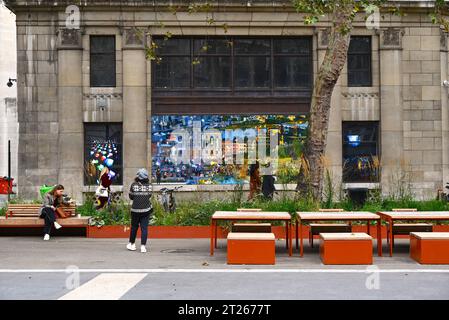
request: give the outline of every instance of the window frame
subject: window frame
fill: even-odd
[[[361,144],[368,145],[375,145],[376,154],[372,155],[378,158],[380,163],[381,155],[380,153],[381,149],[380,142],[381,144],[380,135],[380,121],[342,121],[342,129],[341,133],[342,141],[342,181],[345,183],[359,183],[376,182],[380,182],[380,166],[377,170],[377,172],[370,181],[366,181],[362,179],[347,179],[345,172],[345,158],[347,158],[345,155],[345,148],[348,144],[346,141],[345,137],[347,133],[347,126],[355,126],[360,128],[369,126],[373,126],[377,136],[375,141],[371,141],[365,142],[361,141]]]
[[[182,94],[201,95],[205,93],[230,93],[235,96],[244,95],[253,92],[267,93],[272,96],[278,93],[291,93],[301,91],[311,92],[313,85],[313,41],[312,36],[290,36],[286,37],[278,36],[271,36],[267,37],[253,36],[211,37],[207,39],[199,36],[181,37],[173,37],[173,39],[188,39],[190,42],[190,50],[191,54],[190,65],[190,88],[159,88],[155,86],[156,76],[156,66],[154,61],[152,67],[152,91],[157,94],[159,93],[163,96],[170,91],[176,91]],[[213,57],[230,57],[222,53],[204,54],[195,54],[195,40],[226,40],[233,43],[230,50],[231,63],[230,68],[230,72],[231,88],[203,88],[195,87],[194,72],[195,65],[191,62],[195,59],[208,56]],[[270,61],[270,86],[266,88],[249,87],[243,88],[236,87],[236,57],[269,57]],[[274,66],[276,57],[308,57],[309,61],[309,80],[307,86],[293,87],[275,87],[275,81]],[[259,54],[253,53],[237,54],[235,48],[234,41],[242,39],[262,39],[270,41],[270,49],[269,53]],[[305,40],[309,42],[309,48],[308,53],[274,53],[274,41],[279,40],[286,40],[284,39],[301,40]],[[167,56],[172,57],[186,57],[186,55],[164,53],[159,56],[162,57]],[[164,37],[156,37],[155,40],[162,40]]]
[[[350,52],[350,43],[348,48],[347,65],[347,87],[371,87],[373,86],[372,63],[373,65],[372,56],[372,36],[354,35],[353,37],[351,34],[351,40],[354,39],[369,39],[369,48],[370,48],[368,52]],[[368,56],[369,65],[368,69],[357,69],[352,72],[364,72],[368,74],[369,78],[368,82],[358,83],[350,83],[350,76],[349,59],[353,56]]]
[[[89,35],[89,75],[90,77],[89,82],[89,86],[93,88],[98,88],[96,87],[103,88],[107,87],[109,88],[113,88],[117,87],[117,62],[116,35]],[[114,74],[113,82],[110,83],[114,85],[109,85],[109,83],[105,84],[93,84],[93,75],[95,71],[93,67],[92,58],[93,56],[97,56],[106,55],[106,54],[112,56],[114,62],[112,67],[113,69],[113,76]],[[113,53],[99,52],[92,52],[92,43],[95,38],[112,38],[113,48]]]

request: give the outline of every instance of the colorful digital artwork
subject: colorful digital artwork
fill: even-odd
[[[165,116],[152,116],[152,173],[153,181],[161,183],[212,184],[233,184],[246,183],[248,179],[248,141],[252,139],[258,141],[261,132],[276,132],[278,138],[276,142],[279,161],[284,161],[294,160],[300,152],[306,135],[307,125],[306,117],[302,115],[184,115],[180,116],[175,115]],[[202,148],[198,143],[198,134],[193,134],[194,128],[200,126],[202,134],[209,129],[215,129],[220,133],[223,156],[230,149],[233,154],[243,153],[246,161],[243,165],[234,163],[230,164],[223,159],[212,161],[207,161],[194,156],[195,152]],[[177,153],[182,138],[175,133],[182,129],[189,134],[191,141],[188,141],[192,155],[189,160],[181,163],[176,163],[174,156],[175,146]],[[228,137],[231,131],[232,138]]]

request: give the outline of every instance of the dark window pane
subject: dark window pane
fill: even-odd
[[[115,36],[91,36],[91,45],[90,49],[91,53],[110,53],[115,51]]]
[[[115,36],[90,36],[90,87],[116,87],[116,63],[115,40]]]
[[[274,57],[275,87],[280,88],[305,87],[311,86],[311,66],[310,57]]]
[[[348,86],[372,86],[371,61],[371,37],[359,37],[351,37],[348,53]]]
[[[235,86],[239,88],[270,88],[270,58],[266,57],[239,57],[235,59],[235,70],[236,80]]]
[[[202,39],[197,39],[199,40],[194,40],[194,48],[195,54],[205,55],[207,54],[211,54],[230,55],[231,51],[231,46],[230,41],[223,39],[212,39],[208,40]]]
[[[274,39],[274,53],[277,54],[311,54],[311,43],[310,39],[299,38],[297,39]]]
[[[354,36],[350,38],[350,43],[348,51],[350,53],[367,53],[371,52],[371,37],[367,36]]]
[[[195,83],[195,87],[202,88],[230,88],[231,84],[231,57],[203,57],[199,59],[200,63],[194,66]]]
[[[172,55],[190,55],[190,39],[171,38],[171,39],[166,40],[162,39],[156,39],[155,41],[158,47],[156,51],[157,56],[158,55],[163,55],[167,54]]]
[[[96,124],[90,123],[85,125],[85,171],[85,185],[97,185],[99,182],[99,178],[101,171],[105,168],[109,168],[113,184],[122,184],[122,124]]]
[[[379,148],[378,143],[378,122],[344,122],[342,130],[343,134],[343,178],[344,182],[377,182],[379,178],[379,165],[378,152]]]
[[[190,70],[191,62],[189,57],[169,57],[165,56],[167,57],[162,57],[162,61],[158,64],[153,65],[155,69],[155,74],[154,87],[159,88],[190,88]]]
[[[234,41],[235,53],[238,54],[270,54],[270,47],[271,47],[269,39],[236,39]]]

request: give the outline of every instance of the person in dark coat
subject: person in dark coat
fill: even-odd
[[[131,216],[131,228],[129,240],[127,247],[128,250],[135,251],[136,249],[135,242],[138,229],[140,225],[141,231],[141,252],[143,253],[147,252],[146,247],[148,232],[148,228],[149,220],[153,211],[152,205],[151,203],[152,187],[149,181],[149,176],[146,169],[143,168],[138,170],[135,180],[130,186],[129,197],[132,201]]]
[[[275,177],[274,179],[273,175],[264,175],[263,178],[262,188],[262,192],[265,198],[272,200],[273,198],[274,192],[276,191],[274,183],[275,181]]]

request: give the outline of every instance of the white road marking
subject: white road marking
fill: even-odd
[[[84,284],[61,297],[57,300],[118,300],[144,278],[147,274],[137,273],[103,273]]]
[[[0,269],[0,273],[62,273],[120,273],[124,274],[135,273],[204,273],[372,273],[376,272],[383,273],[449,273],[449,269],[371,269],[367,268],[361,269],[315,269],[309,268],[311,269]]]

